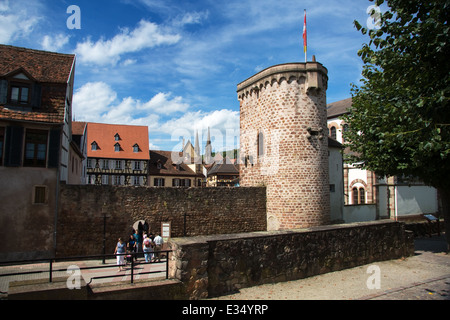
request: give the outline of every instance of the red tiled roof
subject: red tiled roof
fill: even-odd
[[[67,83],[75,61],[75,55],[71,54],[63,54],[36,50],[4,45],[0,45],[0,76],[5,76],[20,69],[24,70],[33,77],[36,81],[54,83]]]
[[[82,135],[84,134],[85,128],[87,123],[86,122],[72,121],[72,134],[75,135]]]
[[[114,124],[87,123],[87,156],[93,158],[127,159],[145,160],[149,160],[149,144],[148,127],[144,126],[118,125]],[[94,151],[91,146],[94,142],[98,144],[98,149]],[[134,152],[133,148],[136,143],[139,147],[139,152]],[[120,146],[120,151],[115,151],[115,146],[118,142]],[[115,134],[119,134],[119,140],[115,141]]]
[[[0,79],[18,72],[24,73],[31,80],[36,81],[41,84],[41,104],[38,109],[32,108],[26,108],[22,109],[13,107],[12,108],[7,105],[0,105],[0,119],[42,122],[60,124],[64,122],[66,92],[67,84],[70,78],[75,62],[75,55],[62,54],[17,47],[4,45],[0,45]]]

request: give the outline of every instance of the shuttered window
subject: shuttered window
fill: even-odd
[[[26,131],[25,145],[24,166],[42,167],[46,167],[47,149],[48,131],[40,130],[32,130],[30,129]]]

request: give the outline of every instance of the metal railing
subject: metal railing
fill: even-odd
[[[145,252],[101,255],[80,256],[56,258],[40,259],[31,260],[11,261],[0,263],[0,267],[21,265],[34,264],[39,263],[44,264],[48,263],[48,270],[36,270],[10,273],[0,274],[1,277],[36,274],[43,273],[48,273],[48,279],[51,284],[53,281],[53,273],[67,271],[67,268],[54,269],[54,264],[57,262],[82,261],[101,259],[105,262],[105,258],[114,258],[121,255],[131,257],[130,282],[134,283],[135,275],[141,275],[159,273],[165,273],[165,279],[168,279],[169,269],[169,254],[173,250],[162,250],[158,251],[150,252],[154,255],[160,255],[165,253],[165,261],[153,262],[146,263],[134,261],[137,256],[142,257]],[[140,272],[135,273],[135,267],[142,264],[155,264],[157,263],[165,263],[166,265],[165,270],[150,271],[144,272],[138,271]],[[115,263],[105,265],[78,267],[81,270],[101,269],[112,268],[116,268],[119,266]],[[86,284],[90,284],[94,279],[116,278],[121,275],[115,274],[114,275],[96,276],[91,277],[89,282]],[[0,293],[5,294],[6,292],[0,291]]]

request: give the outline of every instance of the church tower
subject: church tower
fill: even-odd
[[[327,69],[321,64],[314,61],[305,63],[291,63],[271,66],[237,85],[238,98],[240,102],[240,155],[241,159],[240,186],[267,186],[267,208],[268,230],[274,230],[302,228],[326,224],[329,220],[330,212],[327,125],[326,103]]]

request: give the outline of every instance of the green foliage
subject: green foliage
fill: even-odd
[[[351,129],[344,135],[348,145],[355,154],[350,161],[362,161],[364,167],[381,175],[414,175],[430,185],[446,189],[450,189],[450,131],[450,110],[449,106],[450,62],[449,31],[448,18],[450,14],[450,0],[441,1],[397,0],[387,1],[388,10],[381,13],[381,27],[377,30],[368,30],[355,20],[356,29],[369,37],[369,42],[363,45],[358,54],[364,63],[361,85],[352,87],[353,104],[351,112],[344,117]],[[385,1],[377,0],[376,4],[380,5]]]

